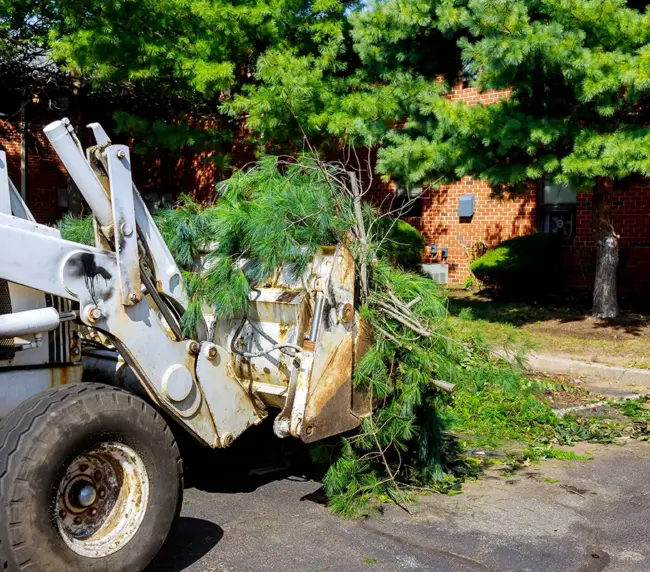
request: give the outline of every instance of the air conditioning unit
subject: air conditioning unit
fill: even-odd
[[[448,284],[448,264],[440,263],[434,263],[432,264],[422,264],[421,267],[422,272],[427,275],[433,280],[440,284]]]

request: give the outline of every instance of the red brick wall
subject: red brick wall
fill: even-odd
[[[619,234],[620,258],[618,272],[618,287],[620,292],[645,296],[650,286],[650,179],[632,186],[627,190],[616,190],[613,199],[612,222],[614,230]],[[567,246],[565,260],[566,272],[568,285],[574,288],[589,288],[592,284],[595,267],[595,247],[594,236],[591,230],[591,214],[592,196],[590,192],[578,193],[578,202],[576,216],[576,230],[575,239]]]
[[[423,215],[420,220],[413,220],[423,233],[428,244],[437,244],[437,255],[432,258],[430,246],[425,249],[425,262],[447,262],[449,266],[449,284],[462,285],[470,273],[470,252],[479,242],[491,247],[509,238],[531,233],[536,230],[536,192],[532,191],[524,197],[516,196],[493,197],[490,185],[467,176],[462,181],[436,189],[428,189],[423,196]],[[458,214],[459,198],[465,194],[475,194],[474,215],[470,218],[460,218]],[[442,259],[442,248],[448,248],[448,259]]]
[[[613,198],[612,223],[615,231],[620,235],[620,247],[650,247],[650,179],[642,184],[632,185],[629,190],[615,190]],[[591,231],[591,214],[592,196],[591,192],[583,192],[578,194],[577,225],[574,246],[584,248],[594,248],[594,237]]]
[[[50,224],[56,222],[58,216],[57,201],[57,188],[67,188],[67,175],[57,156],[42,132],[42,128],[54,119],[33,119],[29,124],[27,140],[27,200],[29,207],[37,221]],[[19,121],[12,121],[0,120],[0,144],[7,154],[10,179],[20,192],[20,165],[21,143]]]

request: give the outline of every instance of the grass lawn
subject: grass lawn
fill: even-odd
[[[650,369],[650,321],[640,314],[623,314],[617,320],[602,320],[591,317],[587,309],[554,305],[543,306],[521,303],[502,302],[462,290],[450,290],[449,307],[452,318],[460,326],[481,334],[485,340],[496,347],[525,345],[540,353],[548,353],[590,361],[633,367]]]

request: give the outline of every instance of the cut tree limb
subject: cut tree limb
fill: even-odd
[[[391,334],[382,328],[376,325],[375,324],[375,329],[385,337],[397,345],[401,347],[403,344],[396,338]]]
[[[441,380],[434,379],[433,378],[432,383],[438,387],[443,390],[452,393],[455,389],[455,384]]]
[[[380,307],[382,311],[394,319],[415,332],[424,337],[431,337],[432,333],[419,324],[413,322],[413,320],[406,316],[399,313],[396,309],[389,306],[389,305],[375,299],[374,304]]]
[[[369,293],[368,268],[367,262],[368,250],[368,244],[361,206],[361,202],[362,198],[355,173],[351,171],[348,171],[353,197],[354,212],[356,221],[357,231],[358,238],[361,246],[360,267],[360,278],[362,290],[362,297],[364,301]]]
[[[412,300],[405,305],[408,309],[412,308],[413,306],[422,300],[421,296],[418,296]]]

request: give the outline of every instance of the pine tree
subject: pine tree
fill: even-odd
[[[351,16],[353,46],[360,65],[346,76],[323,69],[302,96],[299,107],[292,110],[286,96],[300,82],[275,71],[258,67],[260,86],[253,86],[236,101],[249,115],[249,125],[271,138],[275,127],[298,117],[310,136],[380,145],[378,170],[410,184],[456,180],[468,174],[489,181],[497,192],[523,190],[543,178],[593,193],[592,226],[598,248],[593,313],[604,318],[618,315],[615,277],[618,258],[618,236],[610,218],[612,190],[635,176],[650,176],[650,14],[645,3],[608,0],[376,0]],[[448,100],[449,89],[462,78],[483,90],[507,90],[509,94],[493,105],[469,105]],[[275,112],[270,122],[261,102]],[[315,68],[302,58],[307,69]]]
[[[498,188],[502,185],[516,189],[543,177],[593,193],[592,226],[597,246],[597,266],[594,290],[594,314],[604,318],[618,315],[615,277],[618,258],[618,237],[610,219],[613,187],[633,175],[650,176],[650,132],[648,128],[650,96],[650,12],[631,8],[622,0],[552,0],[536,1],[474,0],[470,2],[447,1],[430,3],[435,12],[431,28],[457,36],[465,74],[481,89],[513,90],[510,95],[495,105],[470,107],[462,103],[421,99],[418,115],[408,127],[394,134],[391,148],[382,153],[382,168],[391,172],[409,170],[405,175],[458,177],[471,174],[488,180]],[[381,53],[383,40],[368,45]],[[362,18],[372,23],[373,13]]]

